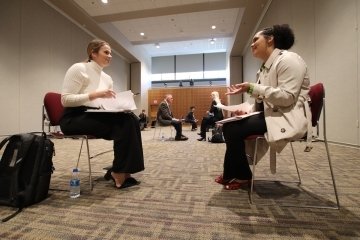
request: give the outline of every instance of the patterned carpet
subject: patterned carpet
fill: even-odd
[[[281,206],[285,203],[306,204],[321,203],[325,205],[334,204],[335,200],[331,186],[331,178],[326,164],[323,144],[317,143],[311,153],[302,153],[303,145],[295,145],[297,155],[305,192],[292,183],[268,182],[260,181],[256,183],[255,206],[249,203],[248,188],[235,191],[227,191],[214,182],[214,177],[221,173],[225,144],[213,144],[206,142],[198,142],[196,133],[185,129],[183,133],[189,137],[189,141],[182,142],[153,140],[153,129],[142,131],[146,171],[133,175],[142,183],[137,186],[121,190],[115,189],[112,183],[104,181],[102,168],[112,164],[112,153],[104,154],[93,160],[92,165],[95,182],[94,190],[90,193],[87,175],[87,164],[84,158],[81,162],[81,198],[71,200],[68,195],[68,186],[71,170],[75,165],[79,144],[79,140],[55,140],[56,154],[53,160],[56,169],[52,177],[50,194],[49,198],[40,203],[27,208],[17,216],[8,222],[0,224],[0,239],[180,239],[341,239],[360,239],[360,195],[359,191],[360,177],[360,153],[358,149],[334,145],[330,146],[341,206],[341,210],[317,209],[309,209]],[[278,160],[278,172],[275,178],[269,172],[269,162],[264,158],[257,166],[257,176],[275,179],[296,180],[296,171],[291,162],[290,148],[286,148]],[[90,146],[93,153],[111,149],[113,143],[102,140],[91,140]],[[0,216],[6,216],[15,210],[11,208],[0,206]],[[272,205],[263,207],[263,203]]]

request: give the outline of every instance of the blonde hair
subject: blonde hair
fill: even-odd
[[[222,102],[220,102],[219,93],[217,91],[213,91],[211,94],[212,99],[218,104]]]
[[[93,39],[88,45],[87,49],[87,53],[88,57],[87,62],[89,62],[94,59],[92,59],[92,53],[98,53],[101,47],[105,45],[111,46],[106,41],[98,39]]]

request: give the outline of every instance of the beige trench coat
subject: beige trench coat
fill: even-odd
[[[264,156],[270,145],[270,163],[272,172],[275,172],[276,166],[276,152],[280,153],[289,141],[301,138],[308,132],[308,144],[310,144],[312,134],[311,117],[311,113],[308,102],[308,94],[310,83],[306,65],[302,58],[297,54],[292,52],[275,49],[266,62],[258,72],[257,77],[257,84],[254,84],[254,88],[251,97],[255,98],[257,103],[263,102],[264,108],[264,114],[268,132],[264,134],[267,141],[263,141],[258,145],[257,158],[256,162]],[[246,150],[247,154],[253,157],[255,144],[255,141],[246,141]],[[257,111],[258,104],[253,104],[253,111]]]

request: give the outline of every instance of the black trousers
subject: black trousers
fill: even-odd
[[[172,127],[173,125],[176,131],[176,137],[181,137],[182,135],[182,123],[183,122],[179,121],[172,120],[171,123]]]
[[[252,173],[249,166],[246,155],[245,148],[245,143],[244,139],[249,136],[259,134],[264,134],[267,130],[266,124],[263,112],[262,113],[237,121],[226,123],[223,126],[223,133],[226,145],[226,150],[224,160],[224,164],[223,179],[231,179],[236,178],[240,180],[248,180],[252,178]]]
[[[201,124],[200,132],[200,136],[203,138],[207,137],[206,136],[206,130],[209,126],[210,127],[214,126],[216,121],[219,121],[212,116],[206,116],[208,117],[203,117]]]
[[[197,127],[197,122],[194,121],[196,120],[185,120],[186,123],[191,123],[192,125],[192,129],[196,129]]]
[[[142,144],[141,135],[138,118],[132,113],[92,113],[85,112],[86,108],[82,107],[77,107],[75,108],[66,108],[63,116],[60,122],[60,126],[63,133],[69,135],[90,135],[108,140],[113,140],[114,158],[112,167],[112,171],[119,173],[135,173],[144,170],[144,162]]]
[[[140,119],[139,122],[141,128],[146,128],[147,126],[147,121],[146,120],[144,121]]]

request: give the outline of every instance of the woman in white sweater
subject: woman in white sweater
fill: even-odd
[[[109,140],[113,140],[114,158],[112,167],[104,176],[106,180],[113,180],[117,188],[124,188],[140,183],[130,175],[144,170],[144,162],[141,135],[137,116],[132,113],[118,112],[120,113],[104,113],[85,112],[90,108],[98,108],[99,106],[97,99],[115,97],[112,78],[103,71],[104,67],[108,66],[112,57],[110,45],[104,41],[95,39],[89,43],[87,50],[88,58],[87,62],[76,63],[70,67],[66,73],[64,80],[61,101],[65,108],[63,116],[60,123],[61,130],[66,134],[85,134]]]

